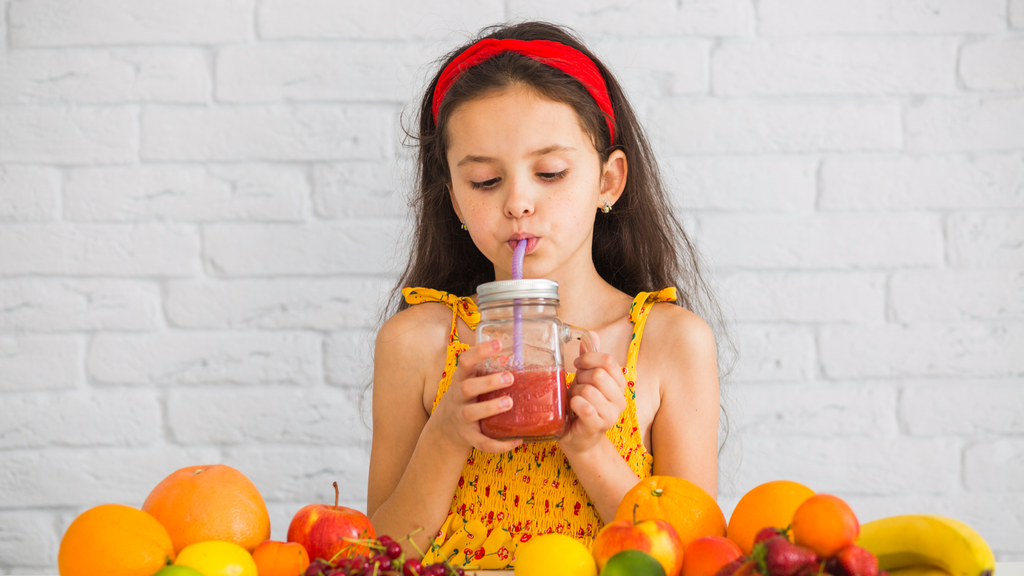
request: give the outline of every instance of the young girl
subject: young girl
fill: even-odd
[[[422,99],[418,130],[418,183],[412,255],[399,283],[405,299],[378,332],[373,385],[373,434],[367,510],[379,535],[408,536],[432,560],[445,558],[457,565],[476,568],[508,568],[518,545],[535,535],[557,531],[590,544],[603,524],[611,521],[624,494],[641,478],[654,474],[683,477],[716,496],[719,396],[715,338],[707,323],[690,310],[711,305],[691,244],[673,216],[646,139],[620,87],[606,67],[570,33],[550,24],[533,22],[485,30],[485,36],[450,53]],[[511,408],[509,396],[478,402],[478,395],[504,388],[513,381],[508,373],[477,375],[477,365],[499,352],[491,342],[475,344],[477,285],[511,278],[513,249],[522,238],[528,240],[522,277],[557,280],[562,321],[589,329],[598,351],[584,351],[575,361],[569,408],[576,414],[568,433],[556,442],[495,441],[480,433],[480,420]]]

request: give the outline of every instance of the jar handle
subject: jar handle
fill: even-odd
[[[587,349],[590,351],[597,351],[597,348],[594,343],[590,333],[588,330],[567,324],[563,324],[563,342],[566,343],[573,340],[579,341],[586,345]]]

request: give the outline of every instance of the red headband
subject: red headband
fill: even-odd
[[[614,144],[614,115],[604,79],[594,62],[588,57],[576,49],[557,42],[541,40],[527,41],[508,39],[500,40],[489,38],[480,41],[468,48],[447,65],[440,75],[433,94],[432,113],[436,126],[441,103],[452,85],[467,69],[501,53],[507,51],[515,52],[563,71],[577,80],[586,88],[606,117],[611,143]]]

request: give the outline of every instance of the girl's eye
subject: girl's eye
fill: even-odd
[[[555,181],[565,177],[568,172],[568,168],[560,172],[546,173],[540,173],[536,174],[543,180],[550,181]]]
[[[500,178],[492,178],[492,179],[481,182],[470,181],[471,187],[475,189],[489,189],[493,188],[500,182]]]

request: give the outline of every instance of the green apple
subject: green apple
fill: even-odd
[[[153,576],[204,576],[202,573],[192,568],[183,566],[166,566],[154,574]]]

